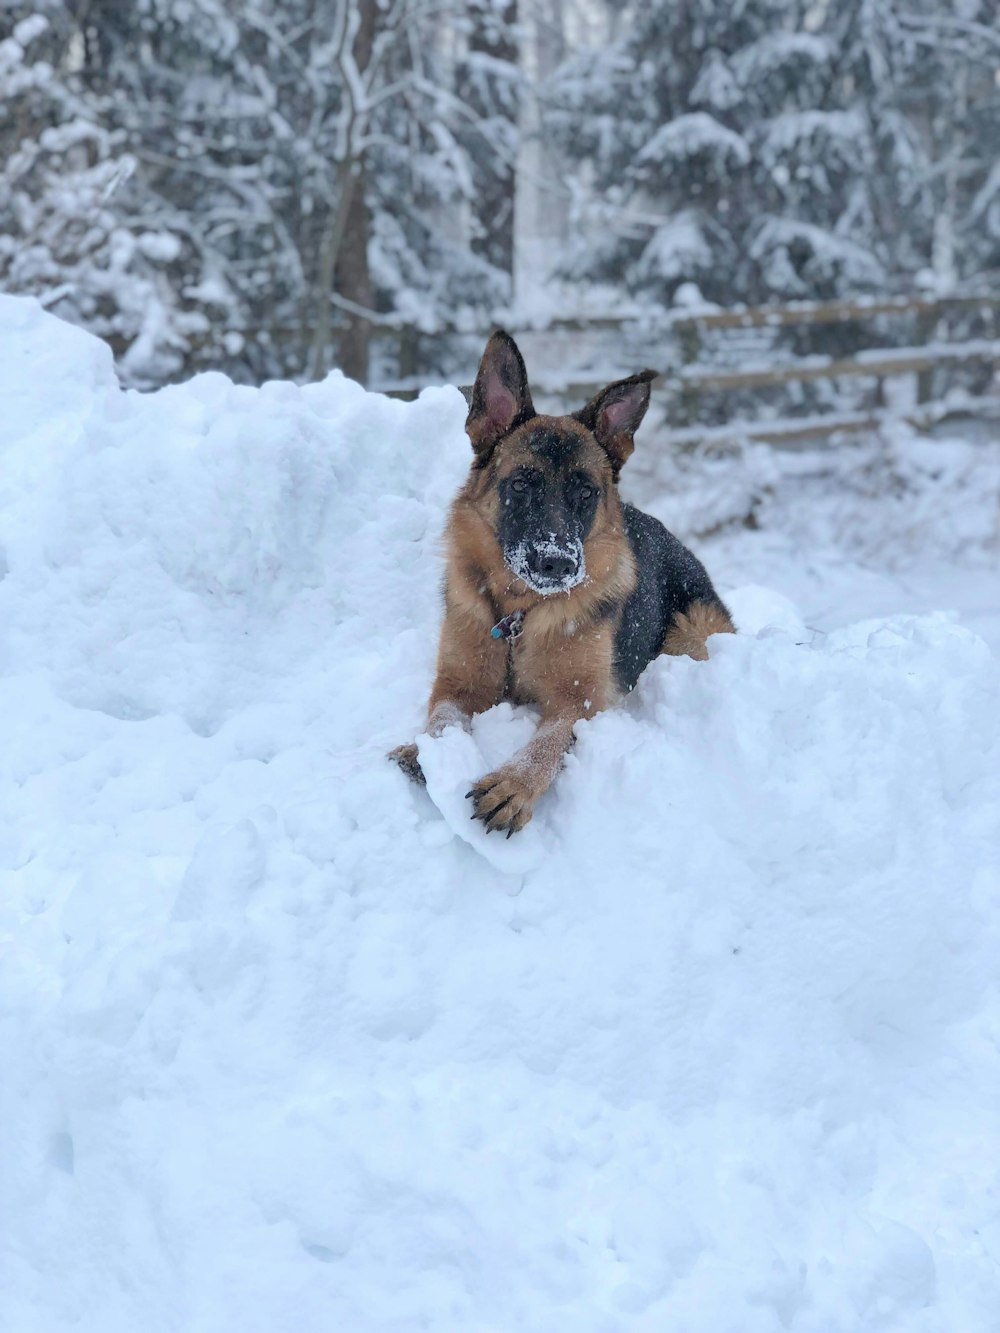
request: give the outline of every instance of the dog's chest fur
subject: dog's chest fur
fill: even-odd
[[[521,633],[515,639],[501,641],[497,649],[507,655],[505,697],[516,702],[545,704],[561,691],[580,696],[594,711],[607,707],[633,688],[646,665],[661,652],[677,616],[695,600],[715,595],[702,563],[657,520],[627,504],[620,505],[619,516],[588,549],[588,580],[568,593],[542,597],[525,590],[495,551],[489,560],[468,561],[469,541],[460,522],[449,561],[448,601],[474,611],[483,636],[504,616],[524,612]]]

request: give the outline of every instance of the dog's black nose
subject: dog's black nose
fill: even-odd
[[[531,552],[529,564],[536,575],[548,581],[559,582],[567,579],[576,573],[578,565],[576,557],[572,554],[536,548]]]

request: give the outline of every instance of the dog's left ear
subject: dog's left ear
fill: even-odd
[[[650,384],[657,372],[647,369],[629,377],[610,384],[598,394],[582,409],[572,415],[593,433],[597,441],[608,455],[612,465],[614,480],[617,481],[621,469],[634,449],[634,433],[643,419],[650,400]]]
[[[497,330],[490,338],[484,351],[472,392],[470,409],[466,421],[466,431],[475,450],[477,466],[485,464],[499,440],[512,429],[535,415],[523,359],[515,341],[504,330]]]

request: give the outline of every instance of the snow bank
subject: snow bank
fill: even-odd
[[[588,723],[534,826],[542,856],[516,872],[489,865],[382,756],[416,732],[432,667],[443,504],[466,467],[459,393],[430,391],[412,406],[372,397],[336,376],[315,387],[237,388],[217,375],[147,396],[119,392],[103,348],[25,302],[0,298],[1,755],[0,1213],[3,1325],[14,1333],[275,1330],[649,1331],[987,1333],[1000,1307],[997,1147],[1000,701],[995,661],[980,639],[944,617],[897,617],[812,636],[789,605],[757,588],[731,595],[744,636],[714,642],[711,662],[658,661],[626,708]],[[480,747],[515,745],[525,721],[504,706],[476,728]]]
[[[924,560],[988,569],[994,581],[1000,572],[1000,424],[986,426],[993,439],[930,438],[900,421],[885,422],[877,434],[844,436],[821,447],[781,450],[762,443],[724,444],[721,452],[709,442],[706,449],[671,449],[669,431],[661,448],[637,451],[631,483],[680,530],[702,537],[751,525],[785,535],[808,561],[837,550],[837,559],[899,570]]]

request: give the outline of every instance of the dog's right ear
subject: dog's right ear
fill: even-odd
[[[485,465],[498,441],[511,430],[535,415],[530,393],[524,361],[514,340],[504,330],[497,330],[490,338],[483,354],[472,393],[471,404],[466,423],[466,431],[474,448],[477,466]]]

